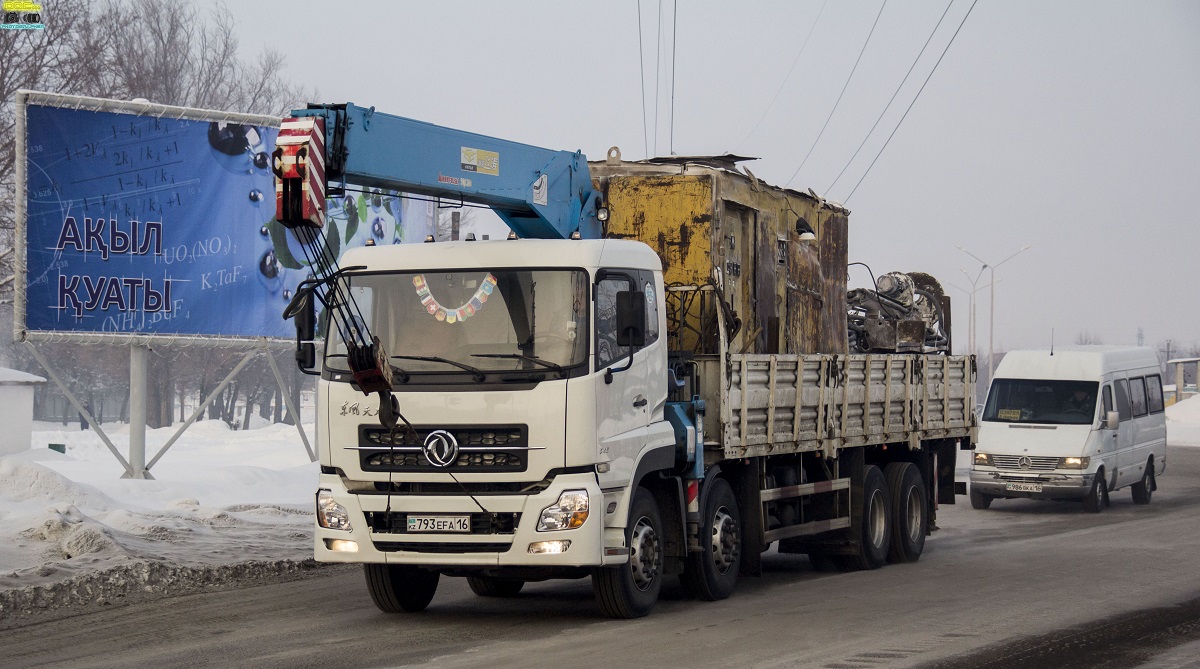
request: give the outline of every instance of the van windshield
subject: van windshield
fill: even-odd
[[[1095,418],[1098,383],[1093,381],[1006,379],[1001,378],[994,381],[990,390],[983,418],[984,421],[1016,423],[1067,424],[1091,424]]]

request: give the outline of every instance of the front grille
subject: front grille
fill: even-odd
[[[477,535],[513,534],[520,519],[521,513],[503,512],[499,513],[470,513],[471,530],[470,534]],[[366,520],[372,531],[379,533],[407,534],[408,513],[402,512],[365,512]],[[420,533],[425,536],[430,533]]]
[[[402,542],[381,542],[375,541],[374,545],[377,550],[385,552],[395,552],[399,551],[425,553],[451,554],[462,553],[506,553],[512,545],[507,543],[432,543]]]
[[[1057,457],[1035,456],[1000,455],[993,454],[991,457],[993,463],[996,468],[1028,471],[1052,471],[1057,468],[1059,460]],[[1028,459],[1028,466],[1022,467],[1020,462],[1024,458]]]
[[[528,429],[526,425],[497,425],[460,427],[452,426],[416,426],[411,430],[402,427],[392,430],[370,425],[361,425],[359,429],[359,444],[353,450],[359,451],[361,469],[367,471],[416,472],[427,473],[441,471],[490,473],[495,472],[518,472],[527,470],[529,450],[535,450],[529,446]],[[443,430],[453,435],[458,444],[458,456],[449,467],[434,466],[426,457],[423,446],[428,435],[436,430]]]

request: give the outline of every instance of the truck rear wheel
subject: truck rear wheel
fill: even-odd
[[[628,562],[622,565],[594,568],[592,574],[594,595],[603,614],[613,618],[637,618],[647,615],[657,602],[663,579],[663,546],[662,523],[657,505],[652,494],[644,488],[638,487],[634,492],[625,534],[630,553]]]
[[[688,592],[702,600],[713,601],[727,598],[735,589],[741,562],[742,538],[739,512],[735,495],[727,481],[717,478],[708,492],[701,514],[700,541],[703,551],[689,553],[686,567],[681,579]]]
[[[865,467],[862,490],[862,514],[860,519],[859,544],[857,554],[842,557],[843,567],[849,570],[866,570],[877,569],[886,563],[892,539],[892,515],[887,483],[883,474],[878,467],[872,465]]]
[[[891,496],[892,522],[893,529],[888,559],[892,563],[916,562],[922,554],[928,527],[928,503],[924,481],[917,467],[910,462],[897,462],[886,465],[886,479]]]
[[[376,606],[381,610],[388,613],[415,612],[423,611],[430,603],[436,591],[440,577],[439,573],[408,565],[365,564],[364,569],[369,592]]]
[[[523,580],[498,578],[486,576],[468,576],[467,580],[470,588],[477,596],[508,598],[516,596],[522,589],[525,583]]]

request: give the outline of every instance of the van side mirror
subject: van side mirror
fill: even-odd
[[[1109,430],[1114,430],[1118,429],[1119,419],[1119,413],[1115,411],[1110,411],[1106,414],[1103,427]]]

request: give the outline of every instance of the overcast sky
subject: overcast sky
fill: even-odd
[[[1200,304],[1194,288],[1200,263],[1200,222],[1195,203],[1200,184],[1200,2],[979,1],[909,115],[847,205],[851,210],[850,260],[865,262],[876,272],[921,270],[967,290],[981,267],[957,245],[995,264],[1028,244],[1034,246],[996,270],[996,348],[1047,346],[1054,327],[1058,343],[1070,343],[1084,331],[1110,344],[1134,344],[1140,327],[1149,346],[1171,339],[1189,346],[1200,343]],[[890,111],[835,188],[828,189],[893,94],[947,5],[946,0],[878,2],[828,1],[801,59],[795,60],[824,0],[758,3],[685,0],[677,6],[656,0],[641,1],[643,68],[639,64],[638,2],[327,2],[292,0],[285,3],[230,3],[246,57],[266,45],[287,54],[289,76],[319,89],[322,102],[355,102],[381,111],[556,149],[580,149],[595,160],[616,144],[627,159],[655,153],[700,154],[732,152],[761,158],[748,165],[760,179],[785,184],[801,165],[842,89],[878,14],[878,23],[837,111],[792,185],[843,201],[863,175],[972,4],[956,0]],[[953,298],[956,350],[966,345],[967,294],[948,287]],[[988,290],[978,292],[978,347],[987,350]],[[672,143],[670,97],[673,23],[676,27]],[[868,281],[863,268],[851,267],[851,284]]]

